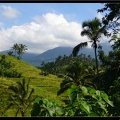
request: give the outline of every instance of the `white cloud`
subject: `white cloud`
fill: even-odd
[[[3,17],[7,18],[8,19],[12,19],[17,17],[21,14],[20,13],[17,9],[13,8],[10,6],[6,6],[2,5],[1,7],[0,5],[1,10],[0,11],[0,16]]]
[[[100,13],[96,13],[98,14],[96,15],[98,19],[100,19],[102,22],[103,15],[99,12]]]
[[[16,43],[21,43],[26,45],[28,49],[29,52],[37,53],[41,53],[49,49],[51,49],[60,46],[67,46],[74,47],[81,42],[88,41],[88,38],[86,37],[82,37],[81,38],[80,33],[82,30],[81,24],[79,24],[76,22],[68,22],[64,17],[62,14],[56,15],[58,14],[51,13],[47,13],[47,14],[40,16],[38,16],[34,17],[34,22],[29,23],[21,25],[22,26],[14,26],[10,28],[3,31],[0,31],[0,42],[1,42],[0,46],[0,50],[4,50],[9,49]],[[90,44],[89,47],[91,47]]]

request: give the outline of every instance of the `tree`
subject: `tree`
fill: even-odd
[[[95,19],[87,21],[84,21],[82,24],[83,31],[81,32],[81,36],[87,36],[90,40],[89,42],[92,42],[92,47],[94,48],[95,56],[96,64],[97,76],[99,72],[98,71],[98,65],[97,54],[96,49],[97,51],[97,42],[99,42],[99,38],[100,38],[102,34],[107,35],[107,32],[105,28],[103,27],[102,26],[102,25],[99,19],[97,18],[95,18]],[[81,43],[74,47],[73,51],[72,52],[73,56],[75,57],[79,51],[81,49],[87,46],[88,44],[88,42],[84,42],[82,43]]]
[[[85,66],[82,66],[84,65],[78,62],[73,62],[73,63],[69,65],[66,69],[66,75],[64,75],[64,79],[60,85],[60,89],[57,93],[57,95],[59,95],[64,92],[73,85],[79,86],[80,85],[85,85],[94,87],[95,86],[94,83],[93,84],[90,80],[91,77],[93,77],[90,72],[86,70]]]
[[[27,46],[23,44],[18,44],[18,50],[17,48],[18,51],[17,52],[19,56],[20,60],[22,58],[22,54],[27,50]]]
[[[17,43],[13,45],[12,49],[15,50],[15,57],[16,55],[16,51],[19,56],[19,60],[20,59],[22,58],[22,54],[27,50],[27,46],[23,44],[17,44]],[[10,52],[10,54],[11,54],[11,53]]]
[[[17,106],[16,117],[20,110],[21,116],[25,116],[25,112],[28,107],[30,107],[30,106],[32,102],[35,98],[31,96],[33,96],[34,89],[32,88],[30,92],[29,90],[29,86],[30,80],[29,78],[27,85],[24,78],[21,82],[17,82],[17,84],[15,85],[8,86],[10,87],[8,89],[12,91],[12,93],[10,93],[10,98],[11,104],[10,102],[10,107],[14,105],[15,106]]]
[[[17,43],[13,45],[12,49],[15,50],[15,55],[16,57],[16,53],[18,49],[18,44]]]
[[[13,56],[13,51],[8,51],[8,55]]]
[[[111,95],[111,101],[112,99],[115,106],[114,108],[110,108],[109,110],[109,114],[110,113],[114,116],[120,116],[120,110],[119,106],[120,102],[120,89],[119,91],[120,85],[120,39],[117,35],[113,35],[110,41],[113,41],[113,45],[112,46],[113,50],[110,51],[108,55],[105,55],[103,49],[102,51],[102,47],[99,47],[99,49],[98,53],[99,59],[101,62],[101,66],[103,70],[102,81],[102,90],[104,90],[110,97]]]
[[[119,22],[120,16],[120,3],[105,3],[104,6],[104,8],[100,9],[98,9],[98,12],[108,12],[106,14],[102,19],[102,21],[105,27],[106,26],[109,28],[113,29],[114,33],[115,33],[120,30],[116,29],[119,28],[120,24]]]

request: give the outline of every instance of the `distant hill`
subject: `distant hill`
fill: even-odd
[[[27,62],[32,65],[36,66],[40,66],[43,61],[46,62],[56,61],[54,60],[59,56],[65,56],[63,55],[69,56],[72,52],[73,48],[71,47],[57,47],[52,49],[51,49],[44,52],[40,54],[29,53],[25,52],[23,55],[22,60],[26,61]],[[94,50],[91,48],[85,48],[81,50],[80,50],[79,54],[84,53],[82,54],[86,54],[86,56],[89,55],[94,58]],[[111,49],[110,44],[108,43],[101,43],[100,45],[102,46],[104,51],[105,51],[106,54],[108,54],[108,53]],[[3,54],[7,54],[8,51],[2,51],[1,53]]]
[[[40,65],[43,61],[46,62],[50,62],[55,60],[59,55],[62,56],[66,54],[67,56],[71,54],[72,52],[72,48],[70,47],[56,47],[56,48],[48,50],[47,51],[32,58],[30,62],[32,62],[30,63],[36,66],[40,66]]]
[[[43,61],[46,62],[56,61],[54,60],[60,55],[61,56],[65,56],[63,55],[69,56],[72,52],[73,48],[71,47],[57,47],[53,49],[51,49],[43,53],[32,58],[30,62],[29,63],[36,66],[40,66]],[[91,48],[83,48],[85,49],[81,49],[79,53],[78,54],[78,55],[82,53],[87,55],[91,55],[92,58],[94,58],[94,50]],[[108,53],[111,49],[110,44],[108,43],[101,43],[100,45],[102,46],[104,51],[105,51],[106,54],[108,54]]]

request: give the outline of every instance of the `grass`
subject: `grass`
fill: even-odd
[[[16,58],[8,55],[4,55],[6,56],[6,60],[11,62],[12,66],[10,69],[10,72],[12,70],[16,70],[21,73],[22,73],[22,76],[25,77],[30,77],[35,78],[39,77],[39,72],[40,74],[41,70],[36,68],[37,67],[32,66],[26,62],[22,61],[23,60],[19,60]],[[2,56],[0,53],[0,58]]]
[[[10,70],[14,70],[12,69],[19,71],[17,72],[22,72],[22,77],[22,78],[12,78],[0,77],[0,91],[2,92],[3,90],[8,88],[8,86],[15,84],[16,84],[17,81],[20,81],[24,78],[23,77],[26,78],[27,81],[30,76],[31,79],[30,84],[30,88],[34,88],[35,92],[34,90],[34,95],[36,95],[40,96],[44,98],[49,98],[47,99],[55,100],[63,104],[62,100],[66,94],[66,93],[62,95],[58,96],[57,97],[57,92],[60,88],[60,83],[61,83],[63,79],[62,78],[58,78],[57,76],[49,74],[48,76],[43,76],[39,74],[41,71],[42,70],[35,68],[37,67],[32,66],[29,64],[21,60],[17,60],[17,59],[11,56],[6,55],[6,57],[7,61],[11,61],[12,65],[13,64],[12,68],[10,68]],[[9,109],[5,114],[5,116],[13,116],[15,115],[15,111],[17,111],[13,108]],[[26,115],[26,116],[30,116],[30,110],[32,109],[29,109]],[[1,54],[0,56],[1,58]]]
[[[30,89],[33,88],[34,88],[35,92],[34,90],[34,95],[35,95],[45,98],[58,101],[59,103],[64,104],[62,101],[63,96],[61,95],[62,96],[57,96],[57,92],[59,89],[60,83],[62,80],[62,79],[52,75],[47,75],[49,76],[40,76],[39,78],[35,78],[31,79],[30,84]],[[23,79],[21,78],[8,78],[10,79],[4,78],[5,79],[1,78],[0,79],[0,83],[1,81],[2,88],[0,88],[1,90],[4,86],[4,88],[8,88],[9,84],[10,85],[16,84],[17,81],[21,81]],[[14,116],[15,114],[15,109],[9,109],[5,114],[5,116]],[[30,116],[30,109],[29,109],[27,114],[26,115],[26,116]]]

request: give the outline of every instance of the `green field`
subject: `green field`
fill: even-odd
[[[34,88],[35,92],[34,90],[34,95],[36,95],[40,96],[44,98],[47,98],[52,100],[56,100],[62,103],[62,99],[65,94],[61,95],[62,96],[57,96],[57,91],[58,91],[60,87],[60,83],[61,83],[63,79],[62,78],[58,78],[57,76],[49,74],[50,75],[45,76],[38,74],[42,71],[41,70],[36,68],[37,67],[32,66],[29,64],[21,60],[17,60],[17,59],[11,56],[8,56],[7,54],[6,59],[7,61],[11,61],[12,65],[13,64],[12,68],[8,69],[11,70],[17,70],[17,71],[22,73],[22,77],[20,78],[12,78],[6,77],[4,76],[0,77],[0,88],[2,92],[5,88],[7,91],[7,88],[11,85],[17,84],[15,83],[18,81],[22,81],[23,78],[25,78],[25,80],[29,80],[27,79],[31,78],[30,83],[30,88]],[[15,114],[15,109],[13,108],[9,109],[5,114],[5,116],[14,116]],[[26,116],[30,116],[30,110],[28,110],[28,114],[27,112]]]

